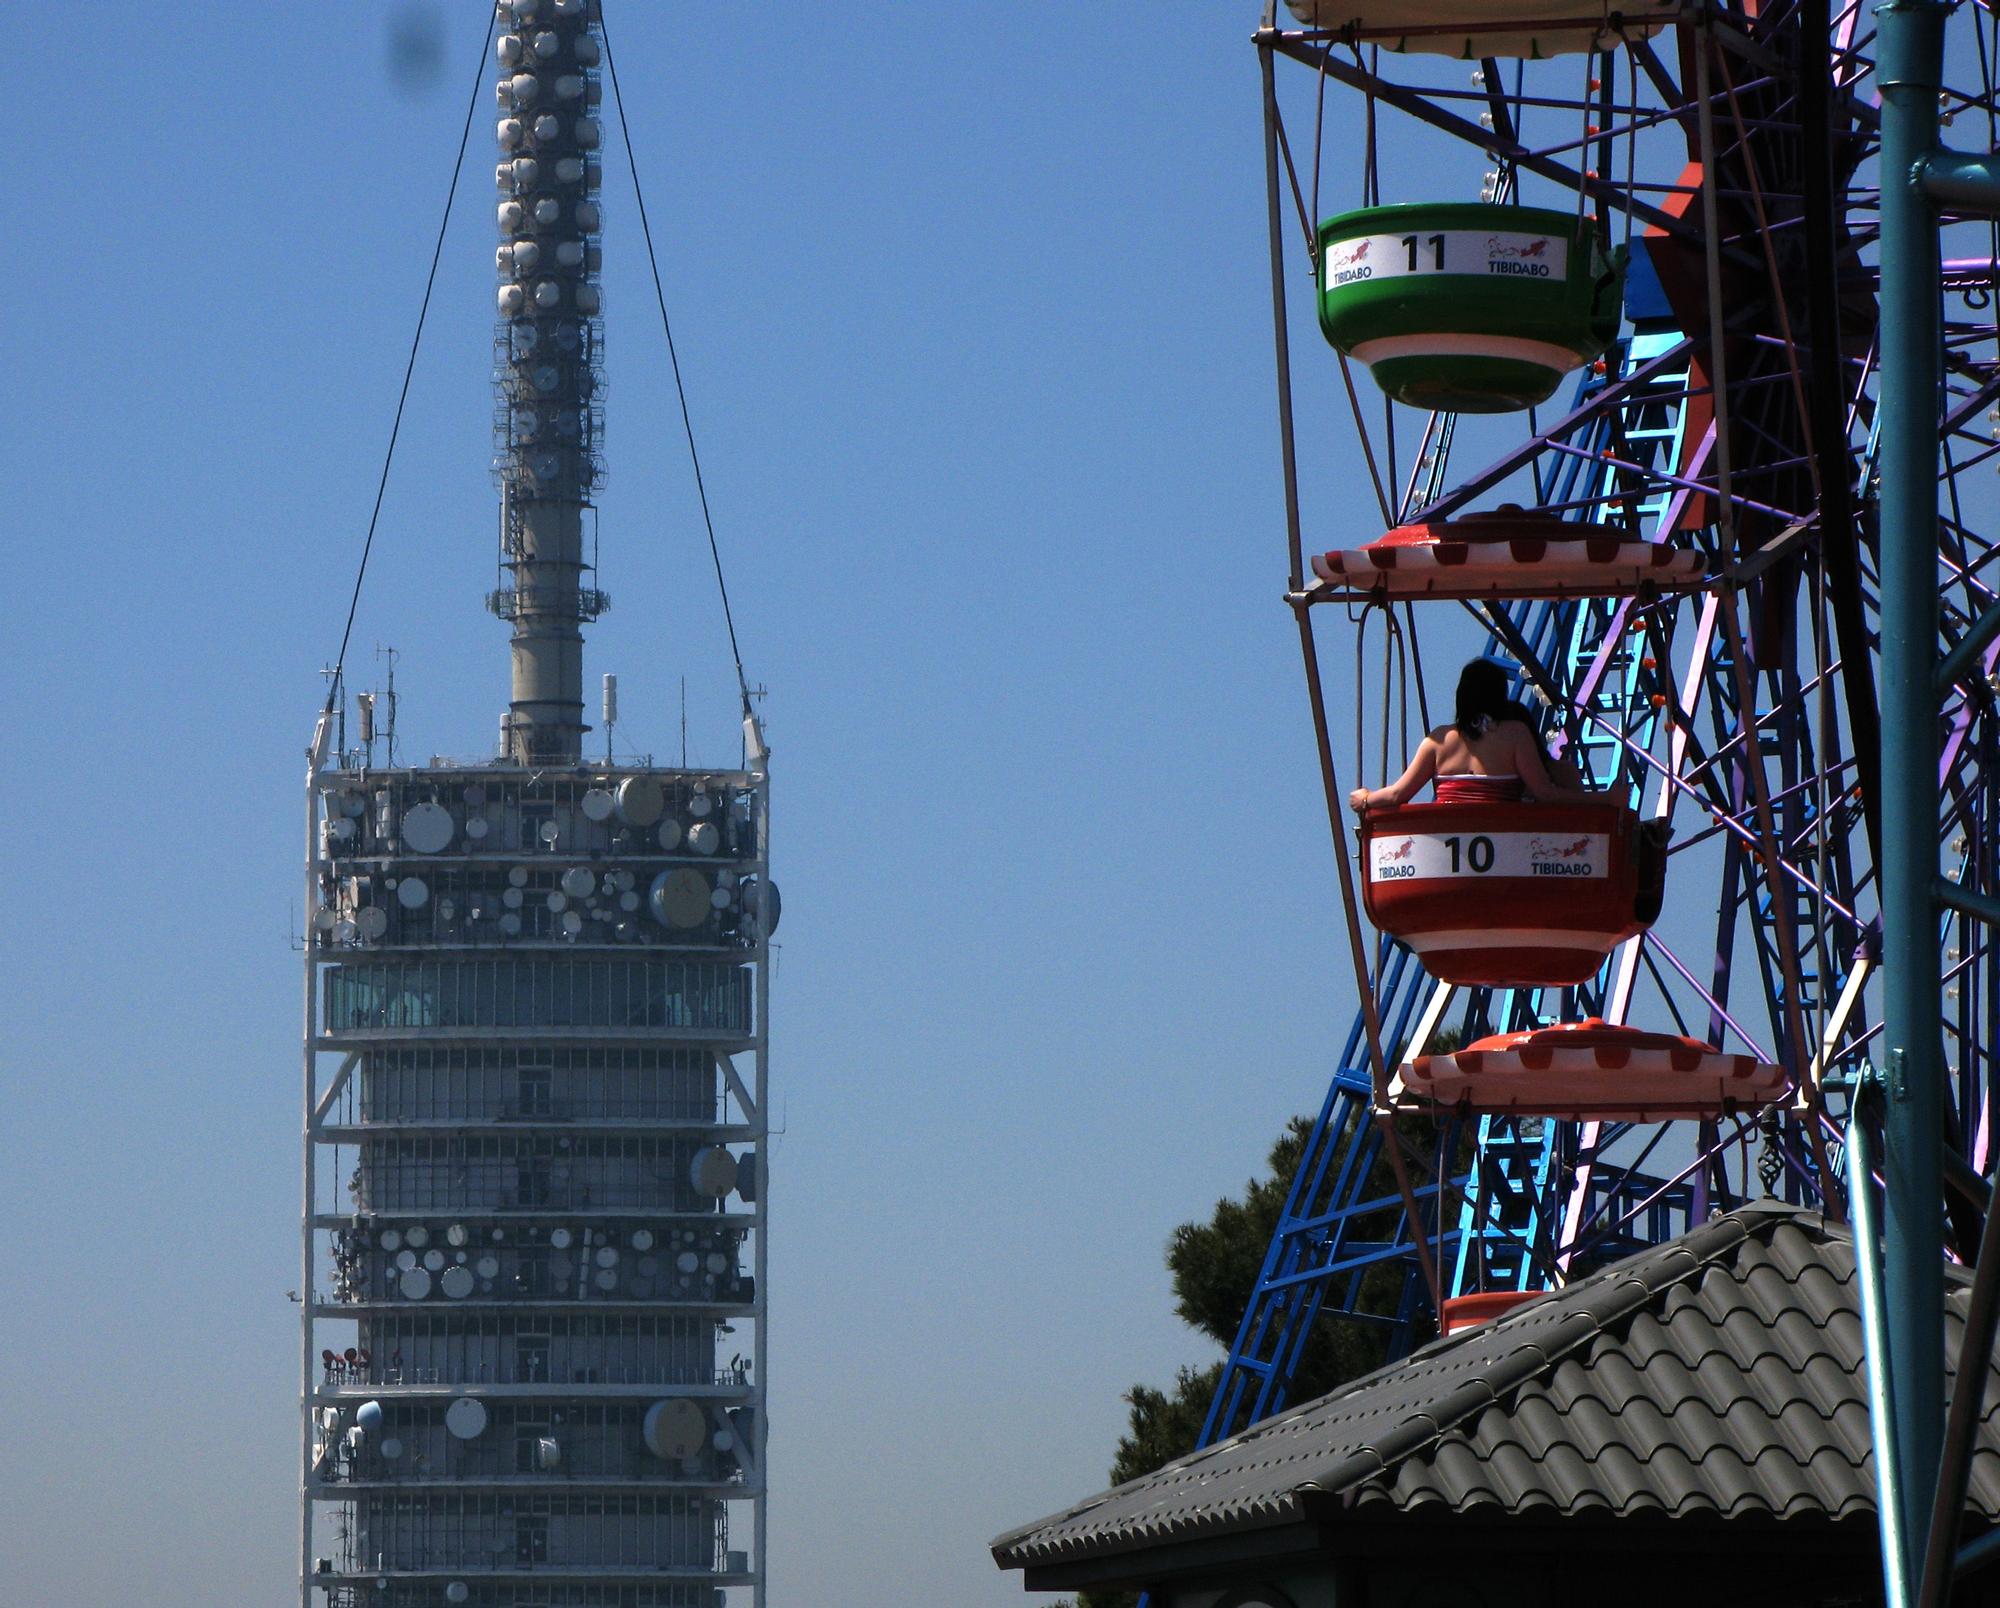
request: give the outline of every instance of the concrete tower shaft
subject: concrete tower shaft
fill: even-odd
[[[503,4],[497,45],[499,284],[495,360],[496,474],[501,495],[501,563],[511,583],[491,595],[491,608],[512,624],[510,705],[502,730],[502,756],[518,764],[573,764],[580,760],[583,734],[582,624],[602,612],[607,600],[589,581],[585,516],[601,471],[599,231],[599,43],[596,0],[546,0],[528,5]]]

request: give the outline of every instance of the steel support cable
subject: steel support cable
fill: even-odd
[[[491,43],[495,19],[491,17],[479,51],[477,67],[427,278],[368,526],[360,558],[325,707],[330,715],[339,697],[346,654],[386,492],[386,488],[399,435],[458,184],[486,72],[486,59]]]
[[[626,155],[650,270],[666,342],[695,483],[713,564],[745,718],[752,716],[751,699],[737,637],[720,554],[691,421],[691,417],[654,246],[608,30],[601,15],[599,21],[606,65]]]
[[[1382,1042],[1382,1026],[1359,920],[1359,897],[1349,856],[1345,819],[1333,755],[1320,668],[1310,608],[1298,603],[1293,610],[1299,630],[1317,751],[1336,860],[1336,869],[1359,999],[1364,1019],[1376,1120],[1387,1136],[1394,1135],[1389,1101],[1389,1074]],[[1442,1287],[1404,1161],[1391,1144],[1389,1160],[1412,1232],[1413,1250],[1434,1308],[1442,1305]]]

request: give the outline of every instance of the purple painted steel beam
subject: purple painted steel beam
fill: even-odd
[[[1629,393],[1670,370],[1677,358],[1685,358],[1694,343],[1685,338],[1610,385],[1557,421],[1550,429],[1532,438],[1475,474],[1470,480],[1411,514],[1412,522],[1446,518],[1480,494],[1529,464],[1550,437],[1570,433],[1600,413],[1623,403]]]
[[[1720,496],[1715,489],[1663,471],[1645,469],[1618,459],[1606,457],[1603,453],[1573,446],[1563,441],[1549,440],[1544,443],[1547,450],[1601,464],[1626,469],[1678,488]],[[1734,506],[1749,509],[1789,523],[1810,516],[1764,503],[1733,491],[1727,500]],[[1771,465],[1773,471],[1786,466]],[[1733,478],[1745,478],[1740,473]],[[1793,463],[1803,462],[1794,458]]]
[[[1732,1030],[1751,1052],[1763,1061],[1775,1063],[1776,1059],[1726,1010],[1708,987],[1702,984],[1669,946],[1649,929],[1644,938],[1645,942],[1656,948],[1674,970],[1686,981],[1720,1021]]]
[[[1724,1118],[1738,1124],[1724,1137],[1718,1137],[1712,1144],[1698,1147],[1696,1154],[1680,1171],[1658,1183],[1657,1187],[1626,1212],[1612,1220],[1598,1231],[1595,1241],[1600,1242],[1644,1212],[1653,1208],[1672,1190],[1738,1142],[1745,1129],[1753,1119],[1748,1113]],[[1582,1237],[1580,1229],[1579,1238],[1569,1253],[1573,1256],[1588,1249],[1594,1241]],[[1589,1229],[1595,1218],[1587,1218],[1581,1229]],[[1604,1214],[1601,1207],[1597,1215]]]

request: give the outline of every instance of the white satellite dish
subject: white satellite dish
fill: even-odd
[[[381,1443],[380,1452],[385,1459],[392,1460],[402,1457],[404,1448],[403,1443],[398,1437],[387,1437]]]
[[[521,917],[513,911],[508,911],[501,916],[499,926],[503,936],[518,936],[522,929]]]
[[[463,1224],[452,1224],[447,1228],[445,1236],[448,1244],[454,1247],[463,1247],[468,1241],[468,1232]]]
[[[709,1428],[706,1416],[695,1403],[684,1398],[659,1401],[648,1410],[643,1421],[643,1437],[648,1449],[663,1460],[681,1461],[697,1455],[707,1440]]]
[[[443,1270],[447,1261],[442,1250],[434,1248],[425,1252],[423,1258],[423,1264],[424,1268],[434,1274]]]
[[[654,1245],[654,1237],[651,1231],[643,1227],[632,1232],[629,1237],[629,1243],[634,1250],[643,1251],[649,1250]]]
[[[445,1412],[445,1424],[448,1432],[457,1439],[470,1440],[478,1437],[487,1428],[488,1412],[482,1403],[470,1397],[462,1397],[453,1401]]]
[[[616,802],[612,793],[606,789],[594,787],[586,791],[581,801],[582,814],[593,823],[600,823],[609,819],[616,808]]]
[[[705,855],[713,853],[720,841],[719,831],[712,821],[701,820],[689,827],[687,834],[687,845],[693,852]]]
[[[598,1248],[594,1254],[594,1259],[598,1267],[607,1269],[615,1267],[619,1260],[619,1251],[614,1247],[606,1245]]]
[[[553,849],[560,841],[562,830],[559,824],[552,819],[542,822],[537,835],[546,847]]]
[[[649,891],[649,904],[655,918],[665,926],[688,931],[701,925],[708,917],[710,888],[707,878],[690,866],[661,872],[654,880]]]
[[[659,821],[665,809],[665,792],[658,779],[648,776],[633,776],[625,779],[618,787],[615,801],[618,814],[628,825],[643,828]]]
[[[691,1161],[689,1175],[692,1186],[698,1193],[718,1199],[728,1194],[737,1181],[738,1166],[735,1156],[723,1146],[704,1146],[695,1151]]]
[[[696,1252],[689,1250],[684,1250],[676,1256],[676,1269],[683,1274],[692,1274],[700,1268],[700,1259]]]
[[[571,898],[586,898],[596,890],[597,880],[593,872],[586,866],[571,866],[563,871],[560,878],[560,885],[563,892]]]
[[[561,927],[564,934],[573,938],[581,933],[584,923],[583,917],[578,911],[571,910],[561,913]]]
[[[315,909],[313,917],[313,926],[315,931],[324,934],[331,933],[338,919],[336,911],[330,906],[322,905]]]
[[[378,940],[386,934],[389,923],[386,911],[373,905],[360,907],[355,916],[355,925],[361,940],[370,942]]]
[[[482,1280],[490,1280],[498,1276],[500,1269],[500,1265],[497,1258],[489,1254],[481,1257],[476,1264],[475,1271]]]
[[[568,897],[559,890],[552,890],[545,897],[546,906],[553,913],[561,913],[568,907]]]
[[[470,1598],[469,1588],[464,1581],[451,1581],[445,1589],[445,1598],[447,1602],[455,1605],[467,1603]]]
[[[399,1270],[408,1270],[416,1268],[418,1264],[418,1257],[415,1251],[406,1248],[396,1252],[395,1265]]]
[[[474,1277],[471,1271],[462,1266],[454,1266],[445,1271],[440,1281],[440,1286],[446,1296],[455,1299],[461,1299],[470,1294],[474,1287]]]
[[[332,934],[333,942],[342,945],[351,944],[357,936],[357,927],[354,920],[342,917],[336,921]]]
[[[508,881],[511,886],[517,889],[525,887],[529,880],[531,874],[526,866],[517,865],[510,868],[508,875]]]
[[[521,908],[524,902],[523,890],[519,887],[511,886],[502,891],[502,905],[509,910],[517,910]]]
[[[572,1243],[573,1237],[570,1230],[559,1227],[551,1231],[548,1242],[556,1249],[561,1250],[567,1249]]]
[[[400,1276],[399,1287],[404,1300],[419,1301],[428,1297],[432,1287],[432,1277],[429,1271],[419,1267],[406,1270]]]
[[[638,911],[642,901],[636,892],[626,891],[620,893],[618,899],[618,908],[622,911],[629,914]]]
[[[731,890],[718,884],[712,891],[710,897],[711,907],[717,910],[727,910],[734,901],[734,896]]]
[[[710,1252],[705,1259],[705,1265],[708,1272],[719,1275],[727,1271],[729,1267],[729,1259],[722,1252]]]
[[[687,806],[687,812],[697,820],[705,818],[712,812],[714,805],[711,796],[704,790],[697,790],[691,797]]]
[[[408,909],[418,909],[428,902],[429,896],[428,884],[420,877],[405,876],[398,881],[396,893],[399,904]]]
[[[597,1288],[601,1291],[608,1293],[615,1289],[618,1277],[616,1269],[598,1269],[594,1275],[594,1281]]]
[[[400,1232],[393,1228],[382,1230],[378,1242],[382,1249],[393,1252],[402,1245],[402,1236]]]
[[[428,854],[440,852],[449,846],[455,834],[456,827],[451,813],[439,803],[425,801],[412,806],[402,817],[402,834],[405,844],[414,852]]]
[[[765,935],[775,934],[781,915],[781,898],[777,884],[754,878],[745,878],[742,884],[741,895],[743,909],[750,917],[763,919]]]
[[[488,821],[482,816],[472,816],[466,821],[465,830],[468,840],[481,841],[488,835],[490,828]]]
[[[420,1224],[410,1226],[405,1235],[406,1242],[412,1246],[421,1248],[429,1243],[429,1232],[427,1226]]]

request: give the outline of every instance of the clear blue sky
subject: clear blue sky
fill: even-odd
[[[1020,1602],[983,1550],[991,1534],[1099,1486],[1124,1414],[1120,1390],[1212,1353],[1174,1319],[1160,1253],[1169,1228],[1244,1182],[1287,1116],[1316,1106],[1352,1005],[1284,582],[1269,335],[1254,5],[723,8],[629,2],[609,8],[751,678],[767,684],[785,929],[776,979],[772,1405],[773,1602],[835,1608]],[[391,6],[100,3],[38,11],[34,68],[15,77],[6,524],[9,559],[4,952],[9,1013],[0,1334],[9,1398],[0,1598],[43,1608],[277,1603],[293,1570],[299,959],[287,941],[298,914],[302,752],[340,626],[485,14],[477,0],[443,6],[443,77],[410,87],[385,70]],[[486,753],[505,697],[504,628],[480,610],[494,567],[488,433],[492,223],[490,97],[485,92],[355,639],[356,685],[396,645],[406,753]],[[609,375],[603,581],[616,605],[592,637],[587,668],[621,674],[625,737],[671,754],[685,673],[697,760],[734,753],[728,662],[629,194],[615,152],[605,196]],[[1306,421],[1320,530],[1376,532],[1344,425],[1323,405]],[[1306,402],[1326,403],[1331,362],[1305,326]]]

